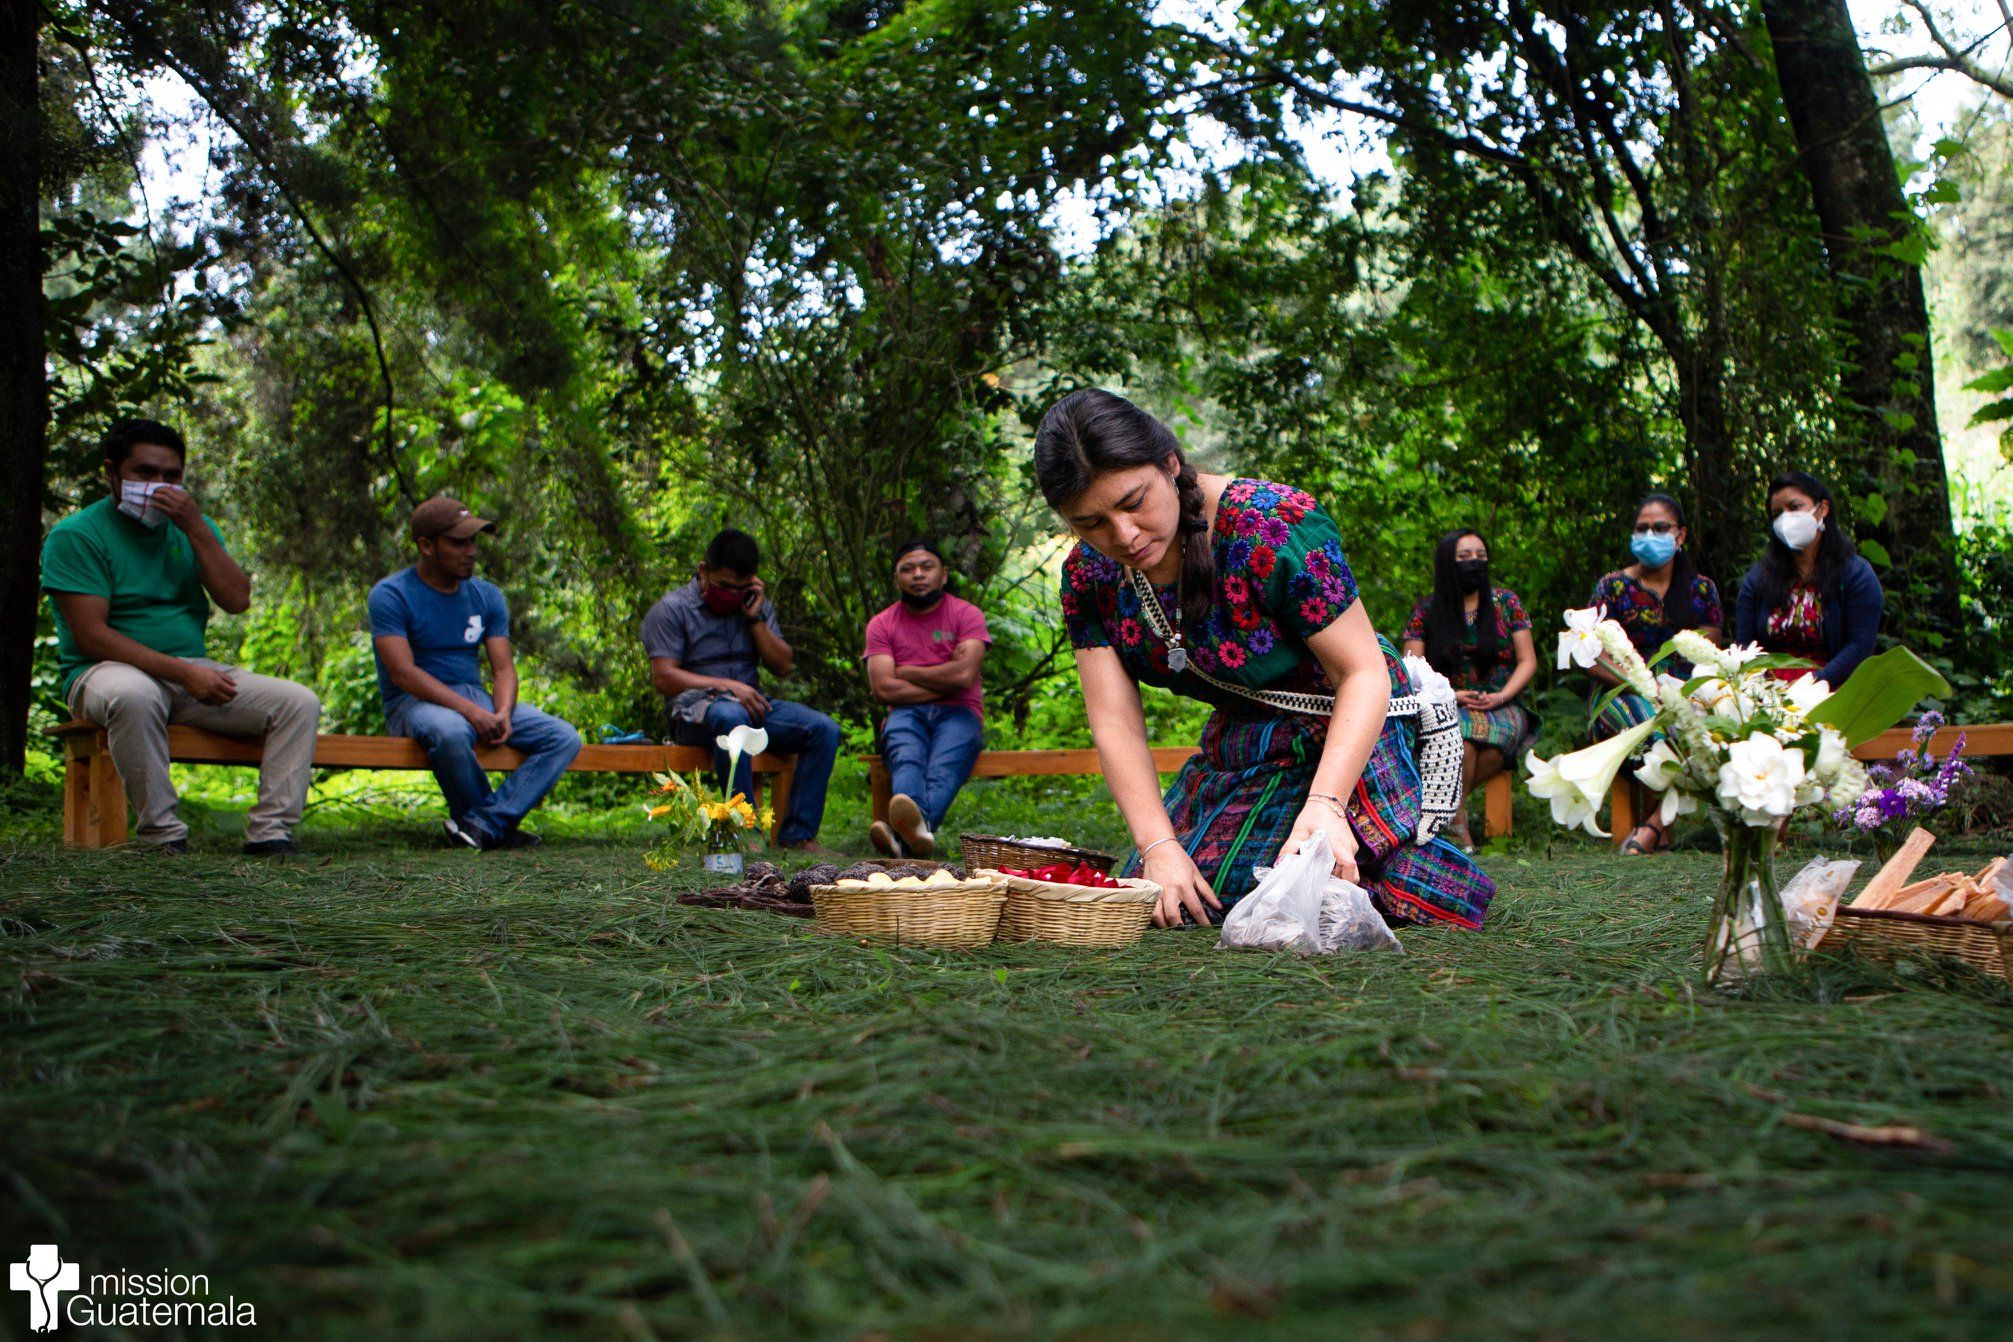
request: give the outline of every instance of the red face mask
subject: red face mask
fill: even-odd
[[[723,616],[733,614],[743,609],[747,593],[716,584],[707,584],[702,589],[702,602],[712,613]]]

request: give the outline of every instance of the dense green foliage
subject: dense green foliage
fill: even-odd
[[[312,679],[338,731],[379,723],[360,611],[368,584],[407,559],[401,521],[414,498],[449,489],[505,525],[484,567],[511,594],[532,697],[586,724],[656,725],[635,624],[723,523],[754,530],[799,663],[787,692],[834,709],[863,736],[873,714],[856,664],[860,626],[888,598],[888,547],[911,532],[937,535],[998,636],[988,671],[996,744],[1081,740],[1052,598],[1056,534],[1024,471],[1028,430],[1060,390],[1114,384],[1170,418],[1207,466],[1305,483],[1337,512],[1375,623],[1393,633],[1427,580],[1431,542],[1450,525],[1478,525],[1541,627],[1625,556],[1625,510],[1653,486],[1691,503],[1697,549],[1728,592],[1763,537],[1759,481],[1790,462],[1835,476],[1852,519],[1881,523],[1880,461],[1841,428],[1828,276],[1756,14],[1732,2],[1656,8],[1397,4],[1244,6],[1228,28],[1122,0],[1055,6],[826,0],[769,8],[680,0],[559,5],[78,0],[51,8],[44,85],[62,135],[48,214],[56,401],[51,515],[94,493],[91,440],[115,409],[146,409],[190,428],[199,490],[260,579],[252,616],[220,625],[219,644],[257,667]],[[151,126],[133,89],[163,76],[192,91],[220,136],[204,208],[170,221],[128,201]],[[1962,322],[2002,320],[1986,174],[1957,153],[1921,198],[1924,234],[1968,246]],[[1937,653],[1972,713],[1996,713],[2010,698],[1994,567],[1962,564],[1968,636]],[[1367,115],[1346,182],[1315,173],[1303,122]],[[1962,543],[1989,562],[1998,552],[1990,521]],[[1156,704],[1156,729],[1178,733],[1194,715]]]
[[[803,922],[682,909],[626,843],[577,842],[501,859],[415,854],[378,834],[321,832],[325,863],[287,867],[0,850],[8,896],[0,907],[0,1120],[9,1136],[0,1234],[26,1244],[52,1226],[87,1269],[200,1271],[290,1337],[905,1336],[1980,1337],[2013,1307],[2005,1210],[2013,1137],[2004,1096],[2008,990],[1969,976],[1829,969],[1821,1000],[1707,1001],[1689,988],[1714,865],[1704,855],[1629,862],[1572,842],[1549,860],[1491,862],[1504,887],[1487,933],[1407,932],[1406,954],[1305,961],[1216,951],[1208,934],[1158,933],[1123,953],[1004,946],[959,955],[823,941]],[[1917,1126],[1952,1145],[1947,1154],[1852,1145],[1793,1125],[1790,1115]]]

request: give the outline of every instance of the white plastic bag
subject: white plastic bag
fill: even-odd
[[[1334,876],[1332,845],[1326,831],[1316,831],[1296,854],[1283,858],[1275,868],[1255,868],[1258,885],[1231,908],[1222,925],[1219,948],[1286,950],[1305,955],[1322,954],[1351,949],[1403,949],[1362,888]]]
[[[1861,864],[1858,860],[1831,861],[1820,856],[1811,860],[1780,889],[1780,897],[1792,943],[1802,950],[1812,949],[1822,940],[1833,924],[1839,903]]]

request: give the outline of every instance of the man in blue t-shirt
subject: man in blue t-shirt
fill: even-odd
[[[517,702],[518,684],[509,636],[509,615],[502,594],[494,585],[473,577],[480,534],[497,529],[453,498],[439,495],[416,507],[409,527],[418,551],[418,563],[375,584],[368,601],[379,683],[390,731],[417,739],[426,751],[451,813],[443,828],[449,842],[477,850],[534,846],[539,839],[519,827],[524,817],[545,797],[582,748],[580,735],[569,723]],[[476,754],[477,747],[505,744],[527,755],[525,762],[494,790]],[[493,693],[483,688],[478,651],[489,664]]]

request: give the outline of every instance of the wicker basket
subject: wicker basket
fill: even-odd
[[[1113,855],[1071,847],[1053,847],[1014,842],[998,836],[964,834],[960,840],[962,857],[967,870],[975,873],[982,868],[998,869],[1003,867],[1034,868],[1060,861],[1087,864],[1108,876],[1118,861]]]
[[[1007,893],[998,933],[1001,941],[1045,941],[1082,947],[1118,947],[1135,943],[1148,927],[1161,890],[1157,884],[1139,879],[1125,881],[1120,889],[1095,888],[1029,880],[985,871],[1002,885]]]
[[[924,888],[812,886],[811,893],[816,923],[820,930],[835,935],[891,941],[901,944],[965,948],[983,947],[994,941],[1007,895],[997,881],[981,880]]]
[[[1983,973],[2013,982],[2013,919],[1993,922],[1879,909],[1861,909],[1841,905],[1836,920],[1820,944],[1827,951],[1852,951],[1876,960],[1891,961],[1913,954],[1932,953],[1961,959]]]

